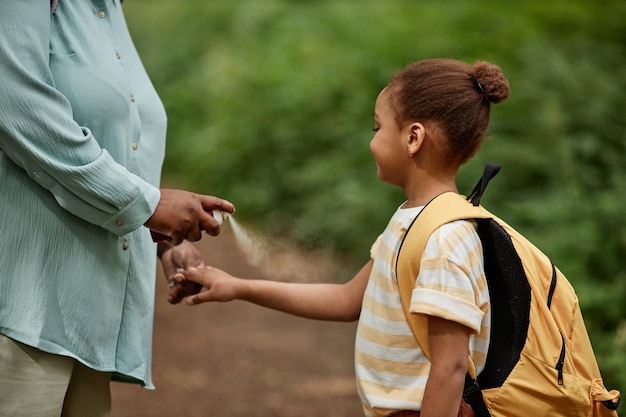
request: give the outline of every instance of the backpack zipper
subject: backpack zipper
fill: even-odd
[[[553,263],[551,261],[552,269],[552,276],[549,290],[547,298],[547,305],[548,309],[550,309],[555,290],[556,289],[557,279],[556,269]]]
[[[564,362],[566,350],[565,345],[565,341],[563,335],[561,334],[562,343],[560,355],[556,365],[556,369],[558,373],[557,380],[558,385],[563,385],[563,372]]]
[[[560,354],[555,368],[557,371],[557,381],[558,385],[563,385],[563,372],[564,362],[566,351],[564,336],[560,333],[562,342]],[[549,291],[547,298],[547,305],[549,309],[550,309],[555,290],[556,289],[557,279],[556,268],[552,262],[552,276]]]

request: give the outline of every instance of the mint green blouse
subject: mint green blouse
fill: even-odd
[[[54,14],[50,15],[49,2],[40,0],[1,0],[0,25],[0,332],[16,340],[51,353],[73,357],[90,367],[151,388],[151,346],[156,264],[156,249],[144,224],[156,208],[160,195],[158,187],[165,146],[166,117],[163,106],[146,73],[128,32],[119,0],[61,0]]]

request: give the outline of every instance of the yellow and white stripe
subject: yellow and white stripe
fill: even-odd
[[[365,293],[356,337],[355,360],[357,384],[366,416],[385,416],[396,410],[419,410],[430,369],[430,364],[414,337],[406,321],[400,300],[395,272],[396,258],[403,236],[416,215],[422,210],[418,208],[397,209],[383,233],[372,247],[373,267]],[[489,297],[483,268],[482,247],[473,223],[466,221],[458,221],[442,226],[429,238],[421,262],[420,272],[411,300],[411,313],[433,315],[460,323],[471,329],[470,352],[479,371],[483,368],[489,341]]]

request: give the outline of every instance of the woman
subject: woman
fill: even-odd
[[[32,0],[5,0],[0,11],[0,248],[2,263],[0,281],[0,415],[23,416],[104,416],[110,413],[109,381],[111,377],[153,387],[151,376],[151,347],[156,249],[150,233],[171,240],[159,245],[166,271],[202,264],[200,255],[186,243],[174,246],[185,239],[200,240],[203,229],[217,235],[220,227],[211,214],[214,209],[231,212],[235,209],[228,201],[179,190],[158,189],[165,146],[166,118],[163,106],[146,73],[130,37],[119,0],[62,0],[54,6],[52,15],[48,2]]]

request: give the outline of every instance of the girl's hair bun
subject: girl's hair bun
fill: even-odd
[[[510,91],[509,83],[498,66],[484,61],[477,61],[473,67],[474,75],[478,88],[483,94],[489,102],[495,104],[499,103],[508,98]]]

